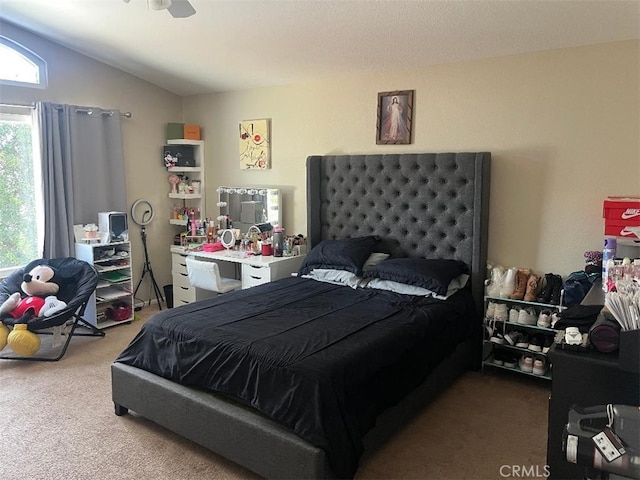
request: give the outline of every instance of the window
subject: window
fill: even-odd
[[[47,84],[46,63],[43,59],[24,47],[6,37],[0,36],[0,84],[38,88],[46,88]]]
[[[2,199],[0,203],[0,279],[6,276],[14,270],[42,256],[43,220],[43,203],[41,189],[41,173],[38,155],[34,154],[34,136],[35,130],[31,111],[0,106],[0,195]]]

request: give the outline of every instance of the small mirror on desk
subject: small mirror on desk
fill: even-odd
[[[258,187],[228,187],[222,186],[217,189],[218,193],[218,206],[220,210],[220,216],[228,216],[232,223],[232,227],[239,229],[242,234],[246,233],[252,225],[267,223],[274,225],[281,225],[281,195],[279,189]]]

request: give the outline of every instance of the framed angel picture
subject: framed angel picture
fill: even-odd
[[[410,144],[412,137],[412,126],[413,100],[414,90],[403,91],[381,92],[378,95],[377,126],[376,144]]]
[[[239,125],[239,137],[240,169],[268,169],[271,167],[270,148],[270,142],[269,119],[260,119],[258,120],[251,120],[241,121]]]

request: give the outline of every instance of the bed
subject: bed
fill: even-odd
[[[312,156],[307,159],[307,211],[310,251],[297,278],[289,278],[156,314],[112,365],[112,396],[117,416],[133,411],[268,478],[352,478],[364,453],[372,451],[394,430],[465,371],[478,366],[481,358],[481,325],[486,257],[490,163],[490,153],[444,153],[428,154]],[[360,255],[350,274],[357,279],[388,280],[401,262],[429,266],[442,259],[452,273],[436,285],[425,285],[444,294],[451,278],[468,273],[469,283],[445,299],[370,288],[356,288],[306,277],[314,272],[314,261],[336,260],[334,254],[317,254],[349,244],[349,262]],[[373,251],[391,256],[366,272],[361,266]],[[428,281],[439,277],[429,269]]]

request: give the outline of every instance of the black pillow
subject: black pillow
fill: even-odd
[[[335,240],[325,240],[321,242],[308,253],[298,272],[299,275],[304,275],[309,273],[314,269],[326,269],[343,270],[351,272],[359,276],[362,276],[362,268],[364,264],[374,250],[378,241],[378,237],[374,236],[366,236]]]
[[[468,272],[468,268],[465,263],[457,260],[437,259],[398,258],[383,261],[365,272],[365,278],[377,278],[420,287],[430,290],[439,295],[446,295],[449,283],[460,275]]]

